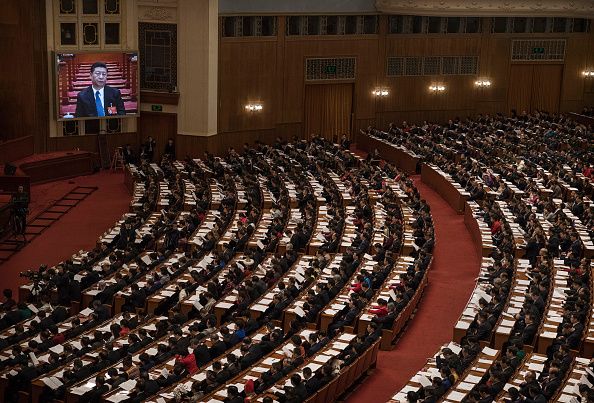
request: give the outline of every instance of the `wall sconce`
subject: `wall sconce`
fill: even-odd
[[[441,85],[438,85],[434,84],[429,87],[429,89],[435,93],[444,91],[445,90],[445,86]]]
[[[250,104],[245,106],[247,112],[257,112],[262,110],[262,108],[263,108],[261,104]]]
[[[589,78],[594,77],[594,70],[586,70],[585,72],[584,70],[582,74],[587,78]]]
[[[389,93],[388,89],[384,89],[376,88],[373,92],[372,90],[372,95],[377,96],[375,97],[387,96]]]
[[[479,79],[479,80],[475,82],[475,86],[476,85],[480,88],[488,87],[491,86],[491,83],[489,79]]]

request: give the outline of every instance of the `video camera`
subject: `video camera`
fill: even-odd
[[[26,277],[30,280],[36,282],[40,281],[42,277],[43,272],[47,269],[47,265],[43,263],[37,271],[32,270],[28,270],[28,271],[24,273],[22,272],[18,275],[21,277]]]

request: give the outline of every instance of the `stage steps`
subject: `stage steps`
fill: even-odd
[[[85,199],[97,189],[97,187],[90,187],[76,186],[75,188],[34,217],[28,220],[25,237],[26,243],[20,235],[16,240],[12,234],[1,241],[0,242],[0,265],[11,258],[15,254],[22,250],[27,243],[30,242],[38,236],[45,230]]]

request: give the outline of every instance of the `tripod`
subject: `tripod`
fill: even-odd
[[[12,207],[11,215],[13,226],[13,234],[16,241],[18,241],[18,236],[20,233],[23,237],[23,243],[27,243],[25,228],[26,230],[26,219],[27,215],[26,211],[20,211],[15,209],[14,204]]]
[[[31,297],[31,302],[37,306],[41,306],[41,295],[43,290],[40,284],[40,279],[33,279],[33,286],[31,290],[30,299]]]

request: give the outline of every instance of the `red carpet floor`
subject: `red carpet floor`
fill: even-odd
[[[96,174],[32,187],[31,192],[30,219],[78,186],[95,186],[99,188],[66,214],[9,260],[0,266],[0,272],[2,276],[0,288],[11,288],[14,296],[18,295],[18,286],[27,282],[26,278],[19,277],[19,273],[28,270],[37,270],[41,264],[47,264],[49,268],[69,258],[80,250],[90,250],[95,247],[98,237],[115,223],[123,213],[127,212],[131,197],[125,185],[122,172],[112,173],[107,171]]]
[[[345,399],[347,403],[367,402],[387,402],[417,372],[444,342],[452,340],[454,325],[463,310],[474,287],[475,279],[478,274],[480,262],[471,237],[464,224],[462,215],[457,215],[442,197],[420,181],[420,175],[415,175],[415,183],[422,196],[430,206],[435,228],[436,242],[433,265],[429,274],[429,283],[418,306],[417,312],[393,350],[389,352],[379,351],[377,367],[369,378]]]

